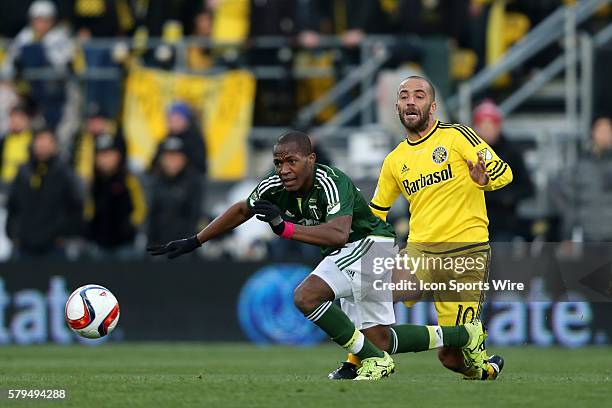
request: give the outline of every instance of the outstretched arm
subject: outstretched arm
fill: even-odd
[[[250,219],[253,215],[250,210],[249,210],[245,201],[240,201],[231,206],[222,214],[216,218],[200,232],[196,236],[199,244],[201,245],[213,238],[218,236],[235,228]]]
[[[151,245],[147,247],[147,251],[155,256],[160,255],[167,255],[169,260],[193,251],[209,240],[233,229],[247,221],[253,215],[247,206],[246,202],[242,201],[233,205],[222,214],[216,218],[207,226],[197,234],[191,237],[159,245]]]

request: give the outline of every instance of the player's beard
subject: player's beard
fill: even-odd
[[[407,108],[400,112],[398,116],[401,122],[407,131],[411,132],[416,133],[420,132],[426,129],[429,121],[429,117],[431,109],[431,102],[423,111],[418,113],[421,115],[418,121],[411,123],[407,121],[405,117],[405,112],[409,109]]]

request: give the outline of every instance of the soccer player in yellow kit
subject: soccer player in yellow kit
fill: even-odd
[[[473,266],[460,272],[443,270],[439,265],[415,270],[417,279],[427,282],[447,282],[451,279],[475,283],[487,281],[490,250],[488,239],[488,222],[484,192],[499,189],[512,181],[512,170],[471,128],[461,125],[443,123],[435,119],[436,105],[434,88],[426,78],[413,76],[404,80],[399,86],[396,105],[398,115],[407,132],[407,137],[385,158],[374,196],[370,204],[373,213],[384,220],[394,202],[401,193],[409,203],[411,216],[408,245],[402,252],[412,257],[426,257],[457,261],[461,258],[472,259]],[[503,359],[498,356],[487,357],[485,349],[476,351],[442,348],[437,356],[446,367],[471,379],[495,379],[503,366]],[[468,290],[458,294],[433,291],[439,325],[461,324],[479,317],[484,294],[482,290]]]

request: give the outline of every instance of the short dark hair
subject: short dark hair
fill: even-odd
[[[431,81],[424,77],[417,75],[412,75],[405,78],[402,82],[402,83],[409,79],[419,79],[425,81],[428,85],[430,89],[430,92],[432,96],[432,101],[436,101],[436,95],[435,88],[432,83]]]
[[[310,155],[313,151],[312,145],[310,139],[307,134],[300,131],[294,130],[289,130],[278,137],[276,145],[291,143],[295,143],[299,152],[305,156]]]
[[[23,114],[29,117],[29,115],[28,111],[25,106],[19,104],[11,108],[9,114],[13,114],[18,113]]]
[[[44,126],[40,127],[34,128],[33,135],[34,138],[41,134],[45,133],[49,133],[55,139],[56,139],[56,135],[53,129],[53,128],[47,126]]]

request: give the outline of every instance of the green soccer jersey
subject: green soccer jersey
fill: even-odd
[[[306,226],[318,225],[329,221],[336,217],[349,215],[353,217],[348,242],[357,241],[369,235],[376,235],[386,237],[394,237],[395,233],[391,225],[374,215],[371,211],[366,201],[348,176],[336,168],[315,163],[314,171],[315,175],[313,187],[300,197],[296,192],[289,192],[285,190],[279,176],[272,172],[262,181],[258,185],[246,201],[250,210],[256,200],[267,200],[278,206],[282,211],[284,220]],[[326,256],[337,248],[321,246],[322,254]]]

